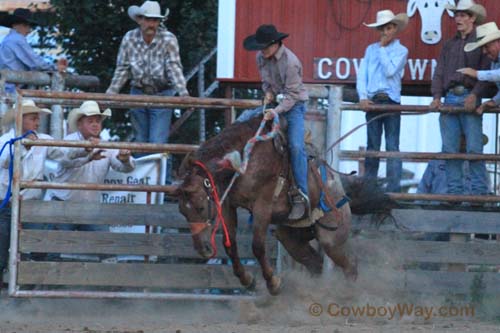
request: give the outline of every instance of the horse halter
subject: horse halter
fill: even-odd
[[[207,200],[208,204],[207,211],[207,216],[204,222],[189,222],[190,231],[193,236],[201,232],[208,227],[212,226],[217,214],[213,217],[209,217],[212,215],[213,203],[214,200],[212,199],[213,193],[213,189],[208,178],[205,178],[203,181],[204,188],[207,195]]]
[[[194,165],[199,167],[205,172],[207,176],[204,180],[204,186],[212,195],[216,210],[216,222],[211,235],[211,243],[214,250],[213,257],[217,254],[217,249],[215,241],[215,236],[219,226],[222,225],[225,240],[223,245],[227,248],[231,247],[231,242],[229,237],[229,233],[222,212],[222,207],[220,199],[213,176],[205,164],[201,161],[197,160],[198,161],[194,161]],[[191,232],[193,236],[205,229],[207,227],[212,225],[210,223],[211,219],[207,219],[207,221],[203,222],[194,222],[190,223]],[[207,197],[208,203],[211,203],[211,197],[209,194]],[[209,204],[208,212],[210,213],[211,209]]]

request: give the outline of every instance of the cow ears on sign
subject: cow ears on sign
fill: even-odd
[[[429,5],[427,6],[432,5],[432,2],[427,0],[409,0],[407,6],[407,14],[410,18],[411,17],[415,14],[418,8],[419,4],[425,6],[426,4]],[[444,7],[446,3],[447,4],[454,6],[455,6],[455,0],[436,0],[435,4],[434,5],[438,6],[440,1]],[[447,12],[450,17],[454,17],[454,13],[450,10],[446,9]]]

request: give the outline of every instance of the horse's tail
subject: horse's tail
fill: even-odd
[[[357,215],[374,214],[381,216],[391,216],[391,210],[397,206],[396,202],[389,197],[382,189],[381,185],[375,180],[370,180],[363,177],[359,177],[346,175],[339,175],[346,194],[352,200],[349,202],[352,213]]]

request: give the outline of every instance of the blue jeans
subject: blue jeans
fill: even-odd
[[[380,151],[382,135],[383,130],[385,133],[386,147],[386,151],[399,151],[400,124],[401,120],[400,114],[391,112],[392,116],[383,117],[374,121],[367,125],[367,151]],[[401,192],[400,182],[402,173],[402,163],[401,159],[387,159],[386,175],[387,181],[387,192]],[[364,163],[365,171],[365,178],[377,179],[379,166],[379,158],[366,158]],[[369,121],[378,115],[388,113],[386,112],[366,112],[366,121]],[[374,98],[373,103],[380,104],[394,105],[399,104],[391,100],[378,100]]]
[[[460,137],[462,133],[465,136],[466,144],[466,153],[479,154],[483,154],[482,129],[482,117],[476,114],[466,113],[461,113],[457,114],[441,114],[439,119],[442,142],[442,153],[458,153],[460,150]],[[447,189],[449,194],[467,194],[464,188],[463,160],[446,160]],[[469,161],[470,177],[470,190],[472,195],[483,195],[488,194],[487,175],[484,161]],[[464,106],[464,101],[468,94],[460,96],[449,93],[445,97],[444,105],[459,106]]]
[[[308,175],[307,164],[307,157],[305,152],[304,137],[305,132],[304,119],[306,111],[306,107],[304,102],[298,102],[287,112],[282,114],[286,119],[288,124],[287,137],[290,154],[290,159],[295,180],[298,187],[304,194],[308,195],[308,186],[307,179]],[[246,110],[237,118],[236,122],[243,122],[261,114],[262,114],[262,107],[251,110]]]
[[[170,129],[172,114],[172,109],[158,109],[149,108],[145,109],[131,109],[130,112],[131,121],[135,136],[135,142],[159,143],[162,144],[167,143]],[[175,94],[175,90],[169,89],[156,94],[159,96],[172,96]],[[132,95],[144,95],[143,91],[132,86],[130,93]]]

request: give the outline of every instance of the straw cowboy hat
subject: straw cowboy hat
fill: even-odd
[[[491,42],[495,40],[500,39],[500,31],[497,26],[496,22],[490,22],[476,27],[476,38],[477,38],[476,42],[468,43],[465,45],[464,49],[466,52],[470,52]]]
[[[73,109],[69,114],[67,122],[68,122],[69,131],[74,132],[78,130],[77,124],[79,119],[84,116],[94,116],[98,115],[102,117],[108,117],[112,114],[109,108],[101,112],[98,104],[94,101],[86,101],[78,108]]]
[[[258,50],[262,50],[269,46],[282,40],[289,36],[289,34],[278,32],[274,25],[262,25],[257,28],[256,33],[245,38],[243,45],[246,50],[253,51]]]
[[[141,16],[149,18],[155,18],[163,20],[167,18],[169,14],[169,9],[167,8],[164,15],[161,15],[161,11],[159,3],[156,1],[145,1],[140,7],[133,5],[128,8],[128,14],[130,18],[137,22],[137,17]]]
[[[445,8],[453,12],[460,11],[464,11],[469,12],[475,15],[476,17],[476,24],[481,24],[485,21],[486,17],[486,10],[482,5],[478,4],[477,4],[472,0],[460,0],[456,6],[448,4],[445,5]]]
[[[409,20],[408,15],[404,13],[400,13],[396,15],[390,10],[382,10],[377,12],[376,17],[376,22],[372,23],[362,23],[366,26],[372,28],[377,28],[389,23],[393,23],[397,25],[399,31],[403,30],[407,25]]]
[[[52,112],[51,110],[44,108],[40,108],[36,106],[33,100],[29,99],[24,99],[22,100],[21,111],[22,115],[24,115],[34,113],[51,114]],[[12,108],[7,111],[2,119],[2,125],[8,125],[14,122],[15,120],[16,110],[16,106],[15,104]]]
[[[25,23],[31,25],[39,25],[39,23],[32,18],[32,14],[31,11],[25,8],[16,8],[13,13],[6,16],[0,21],[0,25],[11,28],[14,24],[21,23]]]

